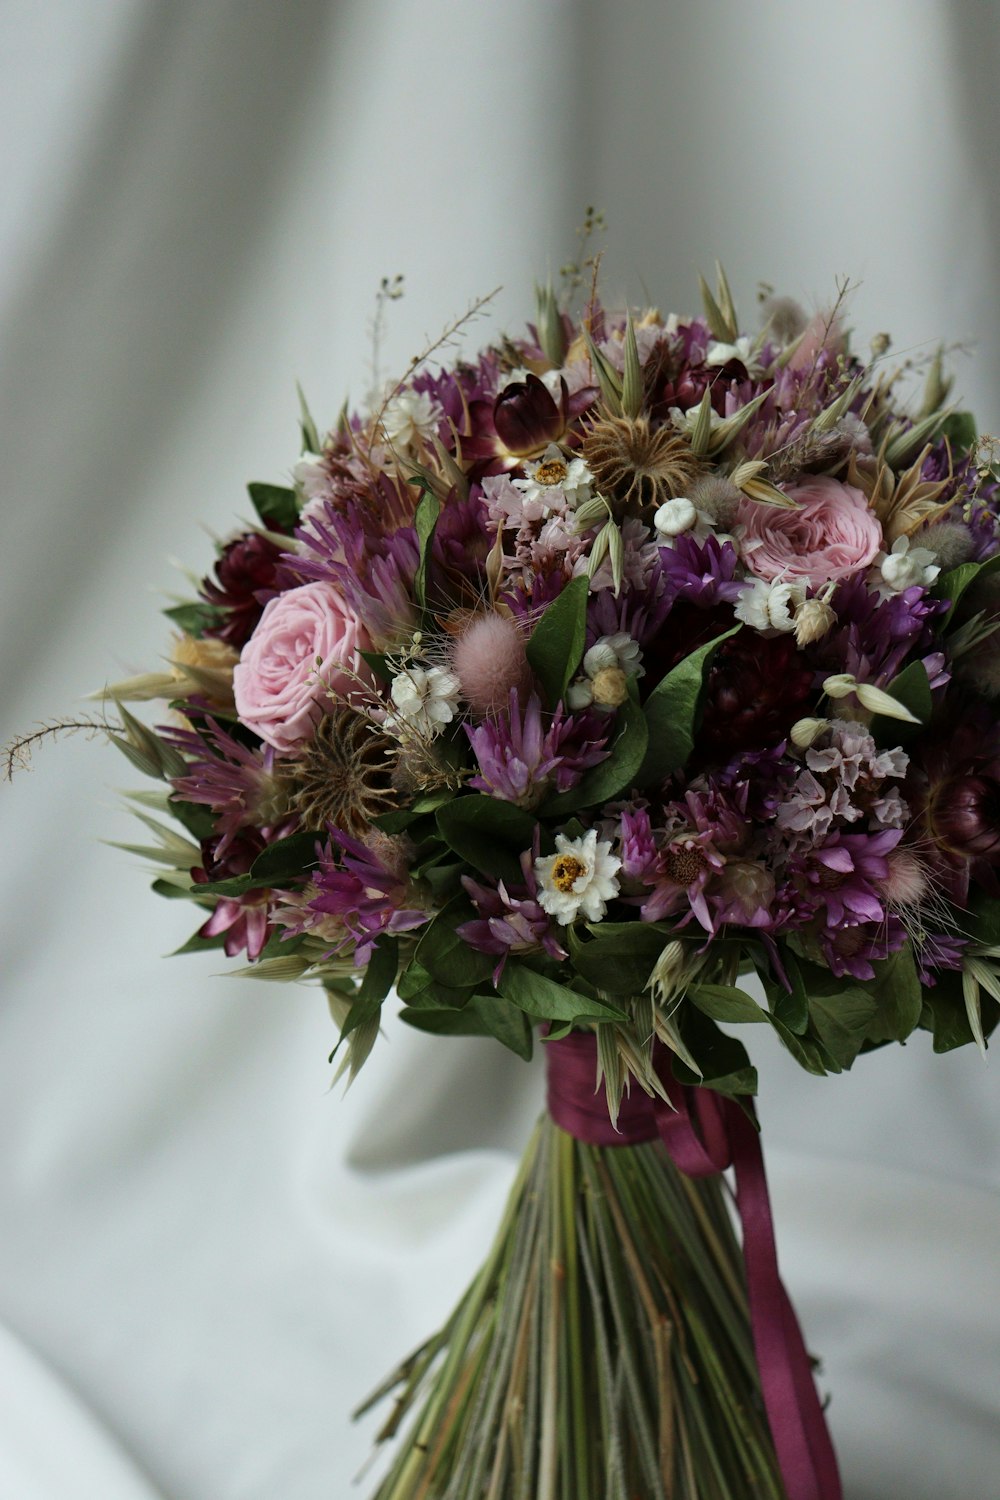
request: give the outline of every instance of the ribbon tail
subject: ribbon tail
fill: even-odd
[[[750,1314],[765,1407],[789,1500],[842,1500],[842,1489],[835,1454],[812,1374],[811,1365],[796,1314],[780,1279],[771,1209],[760,1142],[753,1124],[733,1101],[725,1102],[736,1182],[736,1199],[742,1225]]]

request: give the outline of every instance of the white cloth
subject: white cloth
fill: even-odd
[[[990,8],[912,0],[778,4],[506,4],[197,0],[10,0],[0,13],[0,127],[8,169],[0,205],[0,449],[3,490],[0,737],[75,709],[82,691],[157,662],[168,639],[156,591],[189,592],[167,558],[204,572],[210,542],[248,512],[247,479],[283,480],[296,456],[296,378],[325,422],[370,384],[368,323],[380,277],[404,272],[407,295],[391,306],[383,363],[391,371],[496,281],[506,289],[470,339],[529,317],[531,279],[568,258],[586,202],[609,214],[605,287],[692,307],[695,271],[720,256],[746,309],[757,278],[818,301],[842,272],[864,279],[850,317],[863,337],[890,327],[900,350],[978,334],[982,347],[958,366],[961,389],[994,430],[1000,405],[994,80],[1000,19]],[[374,1427],[349,1425],[349,1407],[446,1312],[486,1247],[539,1095],[539,1077],[489,1044],[432,1041],[393,1023],[349,1097],[327,1093],[331,1025],[315,992],[217,979],[224,960],[162,958],[194,929],[192,909],[152,897],[137,861],[98,840],[143,841],[115,798],[139,779],[108,747],[80,739],[40,750],[34,772],[1,789],[0,1318],[34,1356],[3,1353],[0,1452],[3,1500],[143,1494],[190,1500],[311,1500],[348,1494]],[[995,1295],[1000,1129],[996,1073],[973,1053],[932,1059],[926,1039],[862,1060],[849,1078],[811,1079],[755,1033],[763,1052],[761,1100],[786,1277],[834,1394],[831,1418],[851,1500],[1000,1496],[1000,1306]],[[44,1361],[107,1432],[102,1442],[32,1361]]]

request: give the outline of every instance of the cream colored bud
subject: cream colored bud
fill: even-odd
[[[837,620],[836,614],[829,604],[816,598],[804,601],[794,615],[794,632],[797,645],[803,647],[815,642],[827,634]]]
[[[626,672],[616,665],[601,668],[592,679],[593,702],[608,707],[618,707],[624,702],[628,695]]]
[[[807,718],[799,719],[792,727],[790,733],[790,739],[795,746],[800,749],[808,749],[818,737],[828,726],[828,720],[820,718]]]
[[[685,948],[681,941],[675,939],[667,942],[656,961],[646,986],[653,991],[655,998],[662,1002],[669,1000],[681,987],[687,975],[687,965],[685,959]]]
[[[855,692],[858,685],[854,674],[834,674],[824,680],[823,690],[827,696],[833,699],[842,699]]]

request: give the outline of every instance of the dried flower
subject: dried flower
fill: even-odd
[[[654,430],[646,417],[617,417],[605,412],[592,425],[583,442],[583,455],[594,477],[594,487],[608,498],[618,520],[627,515],[646,516],[669,499],[683,495],[704,466],[693,454],[689,441],[666,426]]]
[[[611,851],[611,843],[598,840],[597,830],[591,829],[581,838],[572,839],[557,833],[555,854],[535,859],[535,872],[538,883],[540,905],[562,925],[567,925],[581,914],[590,922],[600,921],[606,913],[607,902],[619,894],[619,884],[616,877],[622,863]]]

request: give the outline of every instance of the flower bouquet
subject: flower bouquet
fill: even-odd
[[[202,920],[187,950],[221,946],[254,976],[319,983],[339,1028],[338,1071],[352,1078],[376,1046],[393,990],[405,1022],[436,1036],[489,1036],[525,1059],[539,1043],[548,1067],[548,1109],[529,1144],[493,1248],[445,1326],[404,1362],[373,1400],[396,1394],[379,1439],[397,1439],[376,1500],[837,1500],[840,1484],[808,1356],[778,1273],[743,1027],[763,1023],[815,1075],[848,1070],[860,1054],[927,1029],[938,1051],[985,1041],[1000,1015],[1000,726],[998,488],[991,449],[968,415],[949,408],[940,355],[929,363],[923,397],[904,402],[884,338],[864,358],[850,350],[841,305],[809,319],[787,299],[766,300],[756,335],[740,327],[722,271],[697,317],[605,309],[594,290],[580,310],[545,287],[528,331],[439,369],[422,357],[363,414],[344,413],[324,438],[303,409],[303,451],[290,486],[250,485],[257,521],[222,546],[197,598],[167,610],[177,631],[167,670],[115,685],[112,741],[162,788],[135,794],[161,894],[195,902]],[[124,704],[154,698],[170,704],[170,721],[149,729]]]

